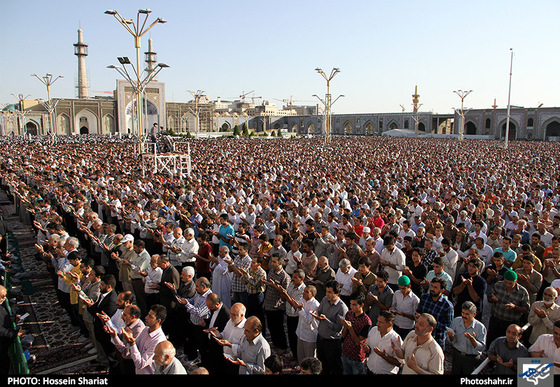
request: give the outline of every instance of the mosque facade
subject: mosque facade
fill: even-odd
[[[240,100],[226,101],[219,98],[212,100],[205,95],[188,102],[168,102],[165,97],[165,83],[153,80],[144,88],[141,102],[142,112],[138,112],[133,99],[133,89],[129,82],[118,78],[112,95],[89,97],[85,70],[85,58],[87,54],[87,46],[83,41],[82,31],[78,29],[78,42],[74,44],[75,54],[78,58],[78,97],[55,99],[48,104],[34,100],[21,100],[15,104],[7,105],[0,113],[0,135],[75,135],[82,134],[125,135],[134,134],[135,119],[140,113],[145,133],[156,123],[160,129],[177,134],[187,134],[200,136],[232,133],[236,129],[259,135],[273,130],[291,136],[323,135],[325,131],[325,119],[319,106],[294,106],[291,101],[280,108],[266,100],[256,103],[253,98],[242,95]],[[448,114],[418,111],[419,96],[416,88],[413,97],[413,110],[409,112],[346,114],[331,114],[331,135],[368,136],[380,136],[392,133],[411,136],[442,135],[469,138],[504,140],[507,134],[509,140],[527,140],[560,141],[560,108],[539,106],[535,108],[510,107],[509,114],[507,108],[498,108],[495,103],[491,108],[468,110],[462,118],[458,111]],[[146,56],[147,70],[155,64],[155,54],[150,43]]]

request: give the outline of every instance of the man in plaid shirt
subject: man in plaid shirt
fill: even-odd
[[[277,289],[279,285],[286,290],[291,280],[290,276],[285,272],[282,266],[282,258],[277,254],[273,254],[270,260],[270,269],[268,272],[267,279],[263,282],[267,285],[263,306],[266,317],[267,326],[269,330],[272,342],[277,349],[277,353],[281,355],[287,350],[288,346],[284,323],[284,316],[286,312],[286,302]]]
[[[429,293],[422,294],[416,313],[417,313],[416,317],[423,313],[427,313],[433,316],[437,320],[437,325],[432,334],[437,343],[444,349],[445,347],[445,340],[447,327],[449,327],[454,317],[454,308],[451,302],[443,293],[447,282],[443,279],[436,277],[431,280]]]
[[[526,288],[520,285],[517,280],[517,274],[514,270],[509,270],[504,273],[504,279],[496,283],[493,288],[492,292],[488,294],[488,301],[493,305],[492,307],[489,328],[487,338],[487,343],[491,343],[496,338],[504,335],[508,326],[512,324],[523,325],[522,317],[530,311],[530,299]]]

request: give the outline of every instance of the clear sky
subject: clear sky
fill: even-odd
[[[465,108],[489,108],[495,100],[500,108],[507,105],[511,47],[513,52],[511,104],[525,107],[560,106],[559,83],[560,50],[558,50],[560,1],[478,0],[465,1],[445,0],[412,1],[408,0],[287,0],[281,1],[233,0],[193,1],[189,0],[131,1],[30,0],[23,2],[0,0],[0,103],[16,103],[15,95],[22,94],[30,99],[46,98],[46,87],[30,74],[51,74],[65,76],[52,84],[52,98],[76,97],[77,61],[73,46],[77,41],[77,29],[82,28],[89,51],[86,63],[91,95],[107,95],[102,92],[114,90],[118,73],[106,66],[118,63],[117,56],[136,58],[132,36],[112,17],[103,13],[108,9],[115,9],[125,18],[135,19],[138,8],[150,8],[152,12],[148,22],[162,16],[168,23],[155,25],[142,39],[142,57],[147,48],[147,39],[151,37],[159,61],[171,66],[161,72],[157,79],[166,83],[166,101],[185,102],[192,98],[187,90],[204,90],[210,98],[236,99],[244,92],[280,105],[279,100],[293,98],[296,104],[320,104],[314,94],[324,97],[327,82],[314,70],[319,67],[329,73],[334,66],[342,70],[331,82],[331,96],[346,95],[334,104],[332,113],[400,112],[402,105],[410,112],[415,84],[420,95],[421,111],[449,113],[460,106],[459,98],[452,90],[474,90],[465,100]]]

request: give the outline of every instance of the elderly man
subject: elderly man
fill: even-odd
[[[215,327],[209,328],[209,332],[215,339],[217,343],[223,347],[223,354],[226,356],[231,356],[238,351],[244,337],[244,328],[246,321],[246,306],[239,302],[232,305],[230,312],[230,318],[221,332]],[[233,365],[229,361],[225,365],[224,373],[229,374],[238,374],[238,367]]]
[[[432,334],[437,324],[436,319],[431,315],[427,313],[423,313],[416,320],[414,331],[411,331],[403,341],[401,348],[398,347],[396,343],[392,342],[392,347],[397,357],[404,362],[402,374],[438,374],[442,375],[444,371],[444,354],[442,349],[432,336]]]
[[[338,270],[335,276],[335,281],[337,281],[341,286],[340,298],[344,301],[347,306],[349,306],[350,297],[353,292],[353,279],[357,271],[352,265],[349,259],[345,258],[340,261]]]
[[[251,316],[245,321],[244,332],[245,336],[240,345],[234,353],[234,357],[227,356],[227,359],[235,365],[239,366],[239,375],[250,374],[265,374],[265,361],[271,354],[270,345],[262,334],[262,324],[256,316]]]
[[[212,293],[210,286],[210,281],[204,277],[200,277],[195,283],[196,293],[193,298],[188,299],[184,298],[178,298],[177,302],[185,307],[190,316],[190,318],[185,329],[187,329],[187,339],[189,342],[188,349],[186,353],[189,363],[194,363],[200,360],[200,354],[198,353],[201,349],[202,345],[202,339],[205,322],[210,316],[210,311],[206,302],[207,297]]]
[[[122,249],[122,253],[120,256],[116,253],[111,253],[111,257],[117,265],[118,271],[118,279],[120,282],[123,290],[133,292],[132,282],[131,278],[132,264],[133,260],[135,259],[137,254],[134,248],[134,237],[130,234],[126,234],[121,241]]]
[[[176,351],[172,343],[168,341],[162,341],[156,345],[153,358],[156,365],[156,368],[154,374],[159,375],[164,375],[185,374],[187,373],[184,367],[180,361],[175,357]]]
[[[529,339],[529,344],[534,344],[538,337],[544,334],[553,334],[553,326],[556,321],[560,321],[560,307],[556,302],[558,295],[558,291],[553,287],[548,286],[544,289],[542,301],[536,301],[532,304],[529,312],[528,321],[531,326],[531,333]]]

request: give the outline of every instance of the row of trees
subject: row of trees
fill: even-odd
[[[244,125],[243,123],[241,131],[238,125],[235,125],[233,131],[233,136],[238,136],[244,138],[250,138],[256,135],[255,131],[253,129],[250,133],[245,123]],[[270,134],[271,137],[280,137],[282,136],[280,128],[275,132],[273,129]],[[269,136],[268,132],[264,132],[260,135],[265,136]]]

